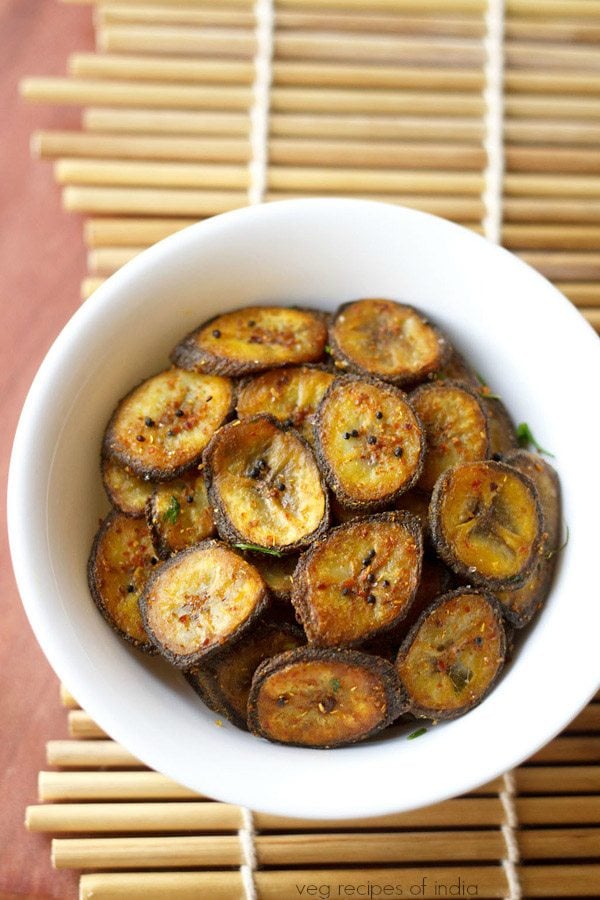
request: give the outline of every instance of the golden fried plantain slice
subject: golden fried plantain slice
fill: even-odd
[[[128,467],[124,467],[115,462],[108,459],[102,459],[102,472],[103,484],[111,504],[122,513],[129,516],[140,517],[144,515],[146,504],[155,489],[155,484],[134,475]]]
[[[425,441],[423,429],[405,394],[396,387],[366,376],[346,375],[335,380],[325,394],[318,409],[315,422],[316,452],[327,482],[343,506],[356,509],[372,510],[391,505],[403,492],[411,488],[420,477],[425,451]]]
[[[334,528],[302,555],[294,576],[292,601],[310,642],[320,646],[354,646],[392,628],[405,616],[415,595],[420,580],[422,553],[422,535],[418,521],[408,513],[387,512]]]
[[[323,357],[327,338],[327,316],[322,312],[306,309],[272,306],[251,306],[218,316],[206,322],[185,337],[172,351],[171,360],[183,368],[223,375],[238,376],[282,366],[317,361]]]
[[[240,728],[247,730],[247,704],[254,672],[262,662],[284,652],[296,649],[306,643],[304,636],[300,630],[287,624],[264,623],[243,636],[230,650],[225,650],[214,659],[203,663],[185,672],[186,679],[212,710],[224,716]]]
[[[152,481],[167,481],[176,477],[199,461],[203,451],[213,434],[231,412],[234,400],[232,383],[229,379],[172,368],[150,378],[133,389],[118,405],[107,427],[104,438],[104,455],[130,468],[133,473]]]
[[[506,655],[506,638],[499,605],[492,596],[480,590],[461,588],[441,597],[423,614],[411,631],[400,649],[396,663],[398,673],[409,699],[411,713],[418,717],[437,719],[450,719],[462,715],[480,703],[492,688],[502,669]]]
[[[422,385],[412,392],[409,399],[425,430],[427,447],[422,473],[417,486],[422,490],[431,491],[440,475],[450,467],[459,463],[486,459],[489,445],[487,418],[482,403],[474,389],[463,383],[445,380]]]
[[[428,515],[430,498],[430,494],[415,488],[402,494],[399,499],[396,505],[396,509],[407,511],[413,514],[418,520],[424,534],[428,535],[429,526]]]
[[[475,583],[498,589],[516,588],[523,584],[535,565],[541,541],[543,520],[536,489],[529,477],[502,463],[488,460],[460,465],[447,470],[439,479],[433,492],[430,507],[430,526],[433,541],[438,553],[453,571]]]
[[[341,305],[329,330],[329,343],[336,363],[353,371],[364,372],[396,384],[415,384],[442,367],[450,354],[450,346],[437,328],[431,325],[421,313],[411,306],[384,299],[364,299]]]
[[[277,600],[289,601],[291,597],[293,576],[299,558],[297,554],[287,555],[280,557],[262,553],[255,553],[248,555],[249,560],[259,571],[267,585],[273,597]]]
[[[255,621],[265,608],[269,592],[258,571],[231,548],[215,540],[207,540],[170,558],[149,581],[140,600],[140,607],[146,632],[161,654],[176,667],[188,669],[239,636]]]
[[[287,429],[270,416],[262,415],[240,422],[233,422],[221,429],[212,440],[204,456],[209,497],[214,509],[217,528],[221,537],[248,550],[253,546],[287,552],[305,547],[327,528],[329,520],[329,505],[327,492],[311,448],[293,429]]]
[[[496,459],[499,456],[518,448],[518,442],[515,427],[511,417],[502,401],[498,398],[493,398],[485,394],[485,388],[481,388],[480,392],[487,416],[490,443],[489,444],[489,455]]]
[[[197,544],[214,534],[215,527],[212,509],[209,503],[203,474],[195,468],[178,479],[158,485],[154,491],[146,509],[148,523],[151,531],[154,545],[159,556],[164,559],[175,553]]]
[[[88,582],[92,596],[102,615],[117,633],[139,649],[152,653],[156,652],[144,628],[138,602],[148,580],[159,562],[152,545],[151,536],[144,518],[134,518],[113,510],[104,520],[94,540],[88,564]]]
[[[314,441],[313,425],[314,413],[325,392],[335,377],[334,373],[321,367],[307,365],[267,371],[242,383],[238,390],[237,411],[239,419],[245,419],[261,413],[268,413],[287,426],[294,426],[307,441],[312,445]]]
[[[318,748],[336,747],[366,739],[380,731],[406,710],[407,705],[393,666],[385,660],[372,655],[350,650],[338,650],[307,647],[279,655],[261,664],[255,672],[248,702],[248,724],[251,732],[275,742]]]
[[[528,624],[543,604],[548,595],[553,577],[559,550],[561,526],[561,506],[560,485],[557,473],[549,464],[538,455],[522,450],[516,450],[506,455],[502,461],[531,478],[538,492],[544,520],[544,532],[537,561],[531,574],[523,586],[511,591],[497,591],[496,595],[502,606],[505,616],[514,627],[521,628]]]
[[[430,376],[431,380],[436,381],[444,381],[449,380],[462,382],[476,388],[481,387],[481,381],[475,370],[468,364],[464,358],[455,348],[451,348],[451,351],[442,368]]]

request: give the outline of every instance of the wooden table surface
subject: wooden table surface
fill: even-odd
[[[59,190],[55,186],[50,165],[29,159],[29,138],[35,127],[75,127],[79,118],[76,110],[26,106],[18,97],[17,83],[24,74],[63,74],[69,51],[93,48],[90,8],[60,5],[53,0],[0,0],[0,154],[2,225],[0,237],[2,324],[0,328],[1,466],[4,492],[11,446],[18,415],[31,380],[49,345],[78,305],[80,281],[86,265],[79,218],[61,211]],[[0,897],[65,898],[77,896],[77,874],[52,871],[47,836],[26,834],[23,824],[25,805],[36,800],[36,774],[44,762],[45,740],[66,736],[66,716],[58,701],[58,681],[38,647],[22,609],[11,569],[4,514],[0,528],[0,572],[3,612],[0,633],[0,720],[2,730],[0,744]]]

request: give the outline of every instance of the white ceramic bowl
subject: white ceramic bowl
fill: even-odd
[[[314,199],[247,208],[194,225],[146,251],[108,280],[76,313],[53,344],[30,390],[16,435],[9,482],[10,541],[19,588],[34,631],[53,668],[99,725],[148,765],[211,797],[282,815],[322,818],[369,816],[418,807],[464,792],[518,764],[559,732],[587,701],[597,687],[599,651],[597,462],[599,442],[597,394],[600,370],[597,338],[573,307],[542,277],[508,253],[454,224],[408,209],[356,200]],[[501,395],[517,421],[527,420],[540,443],[554,452],[564,494],[564,516],[570,532],[548,603],[494,691],[482,705],[457,721],[432,728],[419,740],[406,741],[406,732],[344,749],[325,751],[283,747],[258,739],[226,723],[222,728],[174,669],[141,655],[117,638],[95,609],[86,584],[86,562],[99,517],[108,509],[99,474],[99,449],[105,424],[118,399],[140,380],[165,366],[169,350],[181,336],[210,315],[250,303],[307,303],[329,309],[362,295],[401,299],[428,311]]]

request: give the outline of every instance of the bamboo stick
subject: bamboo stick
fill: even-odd
[[[26,100],[83,105],[117,106],[174,109],[194,109],[237,110],[249,108],[252,99],[249,88],[194,85],[146,84],[138,82],[58,78],[25,78],[20,85],[22,95]],[[274,87],[271,92],[271,108],[275,111],[329,112],[360,113],[393,115],[407,113],[422,115],[443,113],[444,117],[453,115],[466,116],[480,115],[483,110],[483,100],[479,94],[442,92],[345,90]],[[563,105],[569,117],[577,117],[574,110],[578,108],[574,100],[569,104]],[[529,106],[522,98],[515,98],[516,107],[528,114]],[[552,108],[557,116],[562,102],[557,100]],[[591,100],[578,106],[587,111]],[[534,108],[540,104],[540,98],[535,98]]]
[[[509,249],[552,250],[593,250],[600,247],[600,226],[546,225],[537,225],[505,224],[502,230],[502,244]]]
[[[238,866],[244,861],[238,835],[204,835],[202,836],[97,838],[53,839],[51,854],[52,865],[57,869],[100,869],[104,868],[117,869],[139,868],[143,869],[197,867],[204,866],[212,869],[223,866]]]
[[[90,251],[87,258],[88,269],[93,275],[108,276],[115,272],[145,249],[144,247],[130,247],[112,248],[108,247],[95,249]]]
[[[555,739],[531,757],[530,762],[539,763],[552,763],[556,762],[573,763],[586,763],[597,764],[600,760],[600,737],[561,737]],[[594,316],[590,314],[597,311],[586,311],[586,317],[590,322],[594,322]]]
[[[70,78],[25,78],[20,84],[21,94],[27,100],[66,104],[124,106],[161,107],[187,109],[194,108],[220,110],[245,110],[251,105],[251,90],[245,87],[222,87],[214,85],[184,85],[143,84],[115,81],[74,80]]]
[[[505,114],[507,118],[558,120],[576,120],[580,122],[586,122],[592,120],[597,122],[600,117],[600,103],[597,97],[584,98],[576,97],[548,96],[536,96],[532,94],[524,94],[508,93],[505,97]]]
[[[269,188],[274,191],[298,191],[373,192],[390,193],[394,192],[479,195],[483,187],[483,178],[480,173],[426,172],[415,170],[361,170],[349,168],[328,169],[294,166],[271,166],[268,175]],[[127,185],[132,187],[233,189],[247,187],[249,170],[231,166],[172,163],[117,162],[79,159],[59,160],[55,168],[56,177],[60,184],[107,186]]]
[[[118,55],[76,52],[68,57],[68,70],[71,75],[80,78],[126,80],[149,80],[155,82],[179,82],[252,85],[254,77],[254,64],[250,61],[207,59],[153,58],[144,56]]]
[[[63,683],[60,683],[59,690],[60,701],[65,708],[72,709],[76,709],[80,708],[78,703],[72,694],[71,694]]]
[[[600,177],[593,177],[572,175],[568,176],[539,174],[531,175],[508,173],[504,179],[504,191],[507,196],[532,197],[538,198],[547,197],[565,197],[570,199],[583,198],[600,198]]]
[[[40,771],[38,775],[38,799],[41,803],[45,801],[102,800],[112,799],[121,800],[140,799],[159,800],[202,799],[198,793],[180,785],[165,776],[153,771],[101,772],[56,772]]]
[[[89,131],[115,133],[136,133],[181,134],[195,135],[249,136],[249,118],[247,114],[196,111],[192,112],[185,111],[87,108],[82,111],[83,126]]]
[[[590,309],[584,311],[584,315],[590,325],[598,331],[600,331],[600,308],[598,309]]]
[[[596,703],[589,703],[567,727],[566,731],[570,733],[573,732],[596,732],[600,731],[600,704]]]
[[[505,161],[507,172],[535,172],[600,174],[600,155],[597,149],[568,149],[552,147],[531,147],[515,146],[510,144],[505,147]]]
[[[459,14],[476,15],[485,11],[485,0],[370,0],[370,7],[375,10],[380,9],[406,13],[411,12],[422,14]],[[278,9],[303,7],[329,9],[364,9],[364,2],[360,0],[304,0],[276,0]],[[123,0],[61,0],[69,4],[96,4],[101,2],[104,6],[123,3]],[[176,0],[178,6],[214,6],[217,0]],[[169,0],[125,0],[128,4],[148,6],[156,5],[163,6]],[[252,5],[252,0],[221,0],[223,5],[238,7],[247,7]],[[585,0],[595,4],[596,0]],[[543,5],[549,1],[543,0]]]
[[[178,802],[106,803],[67,803],[29,806],[26,815],[26,826],[31,831],[47,831],[59,833],[84,833],[137,832],[141,833],[191,831],[232,831],[242,827],[241,809],[233,805],[215,802]],[[329,831],[342,829],[361,829],[443,827],[454,826],[458,823],[464,828],[500,825],[504,818],[504,812],[499,798],[480,797],[449,800],[432,806],[408,812],[363,819],[321,821],[313,819],[291,818],[256,812],[254,818],[256,828],[262,831]],[[553,822],[560,823],[559,809],[552,808]],[[540,801],[547,798],[532,798],[531,802]]]
[[[435,90],[480,91],[485,84],[481,69],[458,69],[374,65],[275,62],[273,66],[273,80],[277,85],[297,86],[348,87]],[[151,57],[136,55],[75,53],[69,59],[69,73],[80,78],[180,82],[251,83],[253,79],[253,65],[245,63],[199,59],[182,59],[178,57]]]
[[[594,279],[600,280],[600,253],[584,252],[565,252],[555,251],[550,253],[538,252],[522,252],[518,254],[523,260],[550,279],[579,280],[588,281]]]
[[[296,137],[351,138],[363,140],[399,140],[408,139],[480,142],[483,138],[483,123],[478,119],[441,118],[431,119],[409,117],[401,119],[383,116],[272,114],[270,118],[270,136],[275,137]],[[246,134],[248,130],[248,118],[240,116],[166,111],[149,111],[89,108],[83,111],[83,123],[87,130],[97,132],[179,134],[219,133],[224,134]]]
[[[561,198],[537,198],[519,199],[505,196],[503,203],[505,222],[509,223],[524,222],[539,224],[550,221],[554,226],[558,223],[585,224],[591,224],[600,223],[600,200],[584,198],[576,200]]]
[[[600,67],[600,59],[596,49],[589,49],[582,45],[570,47],[560,43],[551,44],[547,43],[540,45],[530,42],[513,42],[505,43],[505,62],[508,67],[543,69],[575,69],[583,71],[597,71]]]
[[[600,282],[568,282],[556,281],[555,286],[570,299],[573,303],[579,307],[600,307]]]
[[[85,240],[88,247],[149,246],[183,228],[195,223],[196,219],[191,218],[183,219],[179,218],[129,219],[120,217],[112,218],[104,218],[90,219],[85,222],[84,228]]]
[[[106,279],[99,277],[88,277],[82,280],[80,288],[80,295],[82,300],[88,299]]]
[[[600,782],[600,767],[583,765],[569,766],[565,765],[557,766],[527,766],[521,766],[514,770],[513,775],[518,793],[543,794],[554,795],[568,793],[597,793]]]
[[[96,26],[96,41],[97,49],[102,52],[123,52],[150,53],[158,55],[187,55],[200,54],[206,57],[228,57],[252,59],[256,51],[256,41],[254,32],[241,29],[207,28],[170,28],[158,26],[112,26]]]
[[[210,898],[210,900],[239,900],[245,896],[244,885],[239,871],[220,872],[204,871],[205,872],[109,873],[87,874],[80,877],[79,900],[140,900],[162,900],[175,897],[179,900],[198,900],[198,898]]]
[[[504,839],[498,831],[460,831],[456,832],[396,832],[368,834],[276,835],[259,835],[254,839],[258,866],[323,865],[353,863],[397,863],[399,859],[408,864],[418,862],[492,861],[501,858],[505,850]],[[238,865],[244,861],[238,836],[206,836],[192,837],[159,838],[145,837],[119,838],[55,839],[52,843],[52,863],[57,868],[109,868],[113,869],[134,868],[150,869],[209,865],[214,868],[229,865]]]
[[[224,831],[235,831],[242,827],[241,809],[237,806],[220,803],[188,801],[178,802],[49,804],[27,807],[25,824],[28,830],[61,833],[87,833],[136,832],[141,833],[191,831],[205,832]]]
[[[237,138],[206,138],[109,135],[89,134],[77,131],[42,131],[33,134],[31,144],[32,154],[45,160],[60,157],[82,157],[108,159],[145,159],[224,163],[244,163],[250,160],[249,140]]]
[[[424,16],[368,14],[356,14],[345,12],[324,12],[316,9],[308,12],[277,10],[276,26],[278,30],[310,30],[388,34],[397,33],[401,34],[446,35],[459,37],[483,37],[485,31],[482,17],[458,17]],[[211,25],[247,27],[253,27],[255,22],[254,16],[241,10],[230,10],[199,8],[137,6],[112,4],[98,8],[97,19],[102,25],[113,24]],[[530,28],[521,33],[541,34],[560,37],[564,32],[564,28],[540,30],[540,25],[525,23]],[[566,32],[571,36],[573,29]]]
[[[541,865],[520,867],[519,874],[523,895],[531,898],[542,897],[597,897],[598,885],[600,881],[600,864],[588,864],[545,866]]]
[[[530,144],[540,144],[595,145],[600,142],[600,124],[594,123],[573,123],[561,121],[548,123],[540,122],[535,122],[531,124],[517,120],[505,122],[504,131],[505,140],[513,143]]]
[[[484,54],[480,41],[467,38],[433,37],[424,38],[414,37],[362,36],[358,37],[315,33],[283,33],[276,31],[274,37],[274,58],[279,59],[371,61],[376,58],[380,64],[437,65],[473,67],[484,65]],[[254,35],[230,29],[130,25],[109,25],[97,27],[97,43],[102,52],[151,53],[157,55],[215,55],[236,56],[251,55],[254,51]]]
[[[331,897],[349,896],[358,889],[363,895],[382,896],[386,887],[396,885],[408,894],[411,885],[425,886],[419,896],[428,900],[437,896],[435,884],[457,884],[460,879],[465,880],[465,870],[454,867],[437,867],[424,874],[421,868],[358,868],[323,870],[269,870],[255,872],[254,879],[258,897],[262,900],[278,900],[300,896],[309,888],[328,890]],[[238,900],[246,895],[238,872],[210,873],[210,877],[222,879],[216,885],[209,881],[209,874],[196,872],[116,873],[83,875],[80,880],[80,900],[96,900],[100,897],[104,900],[163,900],[167,897],[175,897],[179,900],[196,900],[200,897],[209,897],[213,900]],[[469,868],[466,878],[469,885],[477,887],[478,896],[489,898],[502,897],[507,893],[506,877],[499,866],[478,867]],[[320,896],[314,891],[306,896]],[[546,883],[550,882],[549,872]]]
[[[57,161],[54,168],[55,178],[59,184],[106,185],[129,185],[137,187],[182,187],[236,190],[247,188],[249,183],[249,172],[247,167],[229,165],[158,162],[150,163],[134,161],[115,161],[76,159],[66,159]]]
[[[71,737],[82,739],[94,738],[103,738],[107,735],[84,710],[73,710],[68,712],[68,732]]]
[[[74,186],[65,188],[63,195],[63,204],[65,209],[72,211],[115,215],[120,214],[143,214],[154,215],[158,209],[165,215],[175,215],[204,217],[238,208],[247,204],[247,194],[233,191],[223,191],[219,192],[204,190],[188,191],[147,189],[80,187]]]
[[[116,767],[121,768],[134,767],[139,768],[144,765],[121,745],[111,740],[51,740],[46,743],[46,761],[48,765],[75,768],[83,768]]]
[[[498,831],[453,831],[447,832],[399,832],[368,834],[276,835],[258,835],[254,841],[258,866],[323,865],[351,863],[395,863],[400,857],[404,863],[424,862],[489,861],[501,859],[506,851],[504,839]],[[239,865],[244,861],[238,836],[177,836],[179,837],[81,838],[53,839],[52,844],[52,862],[55,868],[101,869],[143,868],[147,869],[209,865],[213,867]],[[595,856],[600,836],[600,829],[525,830],[518,835],[522,859],[544,859]]]

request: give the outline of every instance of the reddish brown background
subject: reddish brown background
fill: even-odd
[[[77,49],[92,49],[91,8],[65,6],[53,0],[0,0],[0,201],[3,223],[0,231],[0,265],[2,316],[0,327],[1,476],[3,495],[12,439],[18,415],[33,375],[51,342],[79,303],[79,283],[84,274],[85,258],[79,218],[61,212],[60,194],[53,181],[51,165],[30,159],[29,138],[34,129],[74,127],[78,123],[79,111],[25,105],[18,97],[18,81],[23,75],[64,74],[67,54]],[[0,628],[0,897],[65,898],[77,897],[77,876],[71,872],[53,872],[49,859],[50,843],[46,835],[27,835],[23,826],[25,805],[36,801],[36,774],[44,765],[45,740],[66,736],[66,717],[58,699],[58,682],[39,649],[22,610],[11,569],[4,512],[0,527],[0,574],[3,611]]]

